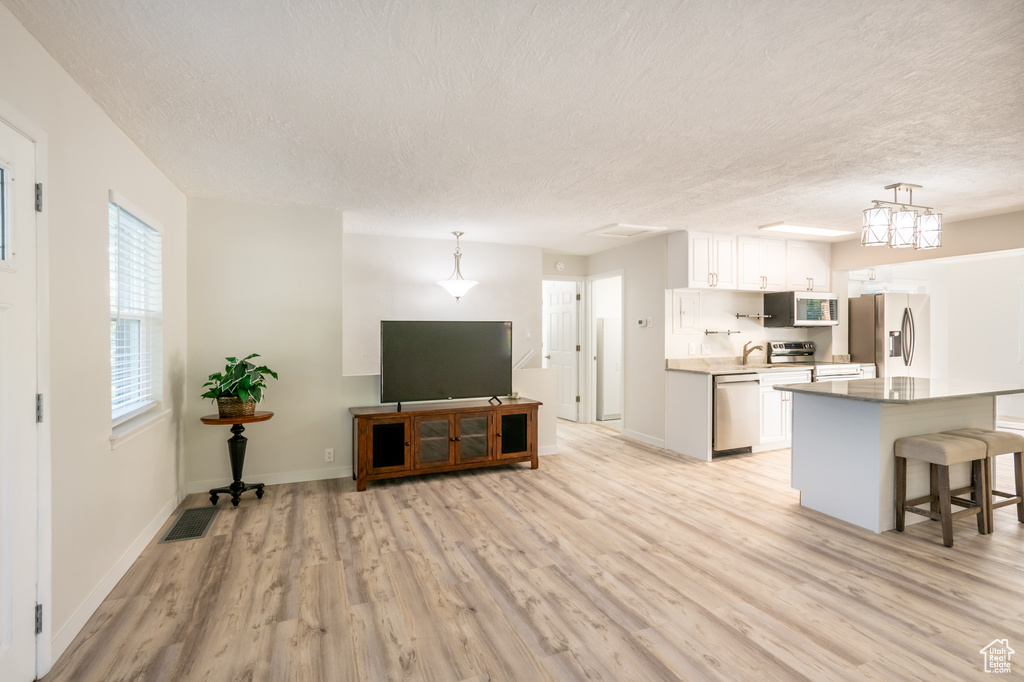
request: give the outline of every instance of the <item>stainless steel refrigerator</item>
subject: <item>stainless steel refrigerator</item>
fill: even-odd
[[[930,372],[930,300],[927,294],[884,293],[865,295],[849,299],[849,348],[852,362],[874,363],[878,377],[928,377]]]

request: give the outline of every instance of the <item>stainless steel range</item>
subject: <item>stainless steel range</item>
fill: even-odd
[[[819,363],[814,361],[815,347],[813,341],[769,341],[767,356],[769,364],[785,364],[797,366],[804,366],[812,368],[812,381],[837,381],[859,379],[862,375],[859,363]]]

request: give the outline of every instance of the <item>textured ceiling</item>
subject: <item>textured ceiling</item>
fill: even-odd
[[[623,223],[741,233],[778,221],[855,229],[871,199],[892,197],[881,188],[896,181],[923,185],[914,202],[935,206],[950,220],[1024,208],[1024,2],[1018,0],[778,1],[508,0],[174,0],[1,0],[157,165],[188,195],[265,203],[327,206],[345,210],[346,232],[449,238],[451,229],[465,230],[465,240],[530,244],[580,255],[619,245],[625,240],[583,235],[606,224]]]

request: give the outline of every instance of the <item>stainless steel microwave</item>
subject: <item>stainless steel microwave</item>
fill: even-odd
[[[764,327],[771,328],[788,327],[834,326],[839,324],[838,300],[834,294],[806,291],[792,291],[790,292],[777,292],[764,294]]]

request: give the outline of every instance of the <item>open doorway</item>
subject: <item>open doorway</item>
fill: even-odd
[[[623,369],[623,279],[620,274],[593,278],[591,284],[592,307],[593,369],[592,413],[595,423],[622,432],[624,374]]]
[[[579,422],[580,390],[580,331],[579,327],[580,283],[575,281],[544,280],[542,284],[543,298],[543,356],[542,367],[557,369],[558,382],[557,417]]]

